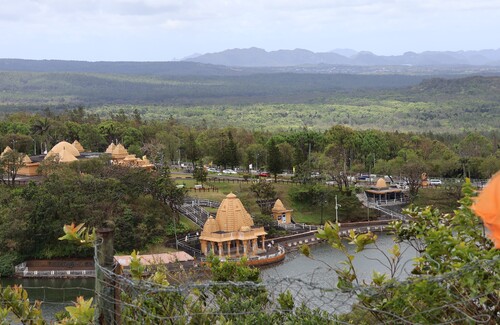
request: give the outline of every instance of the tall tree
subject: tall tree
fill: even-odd
[[[193,175],[194,179],[199,183],[203,185],[207,180],[208,174],[207,170],[202,166],[198,166],[194,168]]]
[[[269,172],[274,175],[274,182],[277,182],[277,175],[283,171],[283,163],[280,151],[277,146],[275,138],[271,138],[268,143],[267,145],[268,159],[268,164],[267,162],[268,170]]]
[[[479,134],[475,133],[469,133],[458,145],[458,151],[461,159],[463,171],[463,177],[467,176],[470,177],[470,163],[472,158],[479,157],[485,157],[492,153],[493,146],[490,140],[483,136]]]
[[[167,166],[163,166],[156,174],[150,188],[150,192],[153,197],[157,200],[167,205],[173,213],[175,219],[178,220],[178,211],[179,206],[183,204],[184,198],[187,191],[183,188],[177,187],[175,183],[170,176],[170,170]]]
[[[185,149],[186,158],[192,163],[193,168],[196,168],[196,163],[201,157],[201,152],[198,145],[194,134],[190,132],[188,136],[187,140],[184,145]]]
[[[220,134],[219,139],[219,149],[217,153],[215,153],[215,163],[224,167],[225,169],[228,165],[233,168],[239,165],[239,160],[240,162],[238,150],[236,143],[233,138],[231,130],[226,133],[228,134],[224,133]]]
[[[18,172],[25,164],[23,160],[26,154],[20,153],[16,150],[12,150],[3,153],[0,158],[0,172],[2,176],[2,181],[6,184],[10,186],[14,186],[15,182]]]
[[[233,138],[232,133],[230,130],[227,135],[228,141],[225,149],[227,158],[228,158],[228,163],[233,169],[237,166],[238,166],[240,161],[239,157],[238,148],[236,143]]]

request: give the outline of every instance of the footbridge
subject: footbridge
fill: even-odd
[[[178,207],[179,212],[186,217],[202,228],[208,218],[209,218],[210,214],[204,207],[209,207],[218,208],[221,202],[212,201],[204,199],[186,198],[181,206]]]
[[[406,221],[408,217],[401,213],[388,208],[389,207],[400,207],[406,203],[406,201],[399,201],[395,200],[393,201],[389,201],[385,200],[372,202],[367,197],[365,193],[356,195],[362,204],[364,206],[368,208],[374,209],[379,211],[392,219],[398,219],[404,221]]]

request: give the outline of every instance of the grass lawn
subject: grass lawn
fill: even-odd
[[[237,195],[249,213],[253,215],[261,215],[260,207],[257,205],[255,196],[250,190],[251,183],[213,182],[208,182],[205,187],[214,186],[218,188],[218,192],[202,192],[188,191],[187,196],[203,199],[207,199],[220,202],[231,192]],[[321,217],[320,208],[311,207],[294,204],[288,196],[288,192],[291,186],[300,186],[280,183],[273,184],[277,193],[277,197],[282,201],[285,207],[293,209],[293,217],[296,222],[302,223],[319,224]],[[177,184],[183,184],[188,188],[193,188],[196,183],[194,179],[176,179]],[[323,221],[329,220],[334,220],[334,215],[325,206],[323,214]],[[209,212],[216,213],[216,208]]]
[[[454,209],[458,208],[459,204],[457,203],[457,199],[452,197],[443,187],[430,187],[426,188],[421,188],[418,193],[418,195],[413,204],[420,207],[431,205],[438,209],[444,213],[451,213]]]
[[[238,196],[249,213],[254,216],[261,215],[260,209],[256,202],[256,197],[250,190],[251,183],[215,182],[211,181],[204,184],[207,187],[213,186],[218,188],[218,192],[200,192],[188,191],[187,196],[222,202],[226,195],[232,192]],[[283,202],[284,206],[293,210],[292,216],[297,223],[317,224],[321,224],[321,208],[319,205],[311,206],[294,202],[290,198],[288,194],[291,187],[300,185],[277,183],[273,184],[279,198]],[[414,205],[423,206],[432,205],[438,208],[443,212],[452,212],[458,205],[455,199],[450,196],[444,188],[421,188]],[[346,217],[352,221],[359,221],[368,219],[366,208],[362,207],[356,200],[351,199],[347,202],[338,201],[342,206],[338,211],[339,220],[344,223]],[[323,208],[323,223],[328,220],[335,221],[335,213],[334,202],[328,202]],[[196,180],[184,178],[175,180],[179,184],[183,184],[188,188],[193,188],[196,183]],[[378,211],[370,211],[370,219],[380,217]],[[211,209],[210,212],[216,214],[216,209]]]
[[[200,227],[192,221],[186,217],[182,215],[180,217],[180,223],[187,227],[190,231],[196,231],[200,229]]]

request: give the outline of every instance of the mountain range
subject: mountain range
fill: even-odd
[[[357,52],[353,50],[345,49],[334,50],[330,52],[317,53],[303,49],[268,51],[255,47],[244,49],[230,49],[221,52],[192,56],[183,60],[187,61],[234,67],[284,67],[308,65],[319,65],[323,64],[332,65],[377,66],[496,66],[500,66],[500,49],[495,49],[472,51],[428,51],[420,53],[408,52],[401,55],[383,56],[366,51]]]

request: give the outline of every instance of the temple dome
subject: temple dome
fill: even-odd
[[[12,152],[12,149],[8,146],[6,146],[6,147],[2,153],[1,156],[4,156],[6,153],[11,152]]]
[[[374,186],[377,188],[386,188],[388,187],[386,181],[385,182],[384,178],[379,178],[377,181],[376,185]]]
[[[118,144],[112,152],[112,158],[115,159],[121,159],[125,158],[128,154],[128,152],[124,147],[122,144]]]
[[[240,230],[244,226],[252,227],[254,224],[252,219],[250,215],[246,210],[241,202],[234,193],[229,193],[226,197],[221,203],[217,211],[216,220],[218,224],[221,231],[230,232],[235,232]]]
[[[79,142],[80,141],[75,140],[72,144],[80,153],[85,151],[83,147]]]
[[[112,154],[113,151],[116,147],[117,146],[113,143],[111,143],[107,148],[105,152],[106,153]]]
[[[281,200],[279,199],[277,199],[272,209],[272,212],[282,212],[287,210],[284,206]]]
[[[210,216],[205,223],[203,227],[203,233],[209,234],[220,230],[218,224],[215,219],[211,216]]]
[[[23,162],[23,163],[27,164],[28,163],[32,163],[32,161],[28,155],[25,155],[22,160]]]
[[[80,156],[80,152],[71,144],[65,141],[61,141],[52,148],[47,155],[48,155],[52,152],[53,153],[59,153],[63,150],[65,149],[67,151],[72,155],[75,157],[79,157]]]
[[[66,163],[72,162],[77,160],[77,159],[71,152],[64,148],[60,153],[59,151],[59,162]]]

